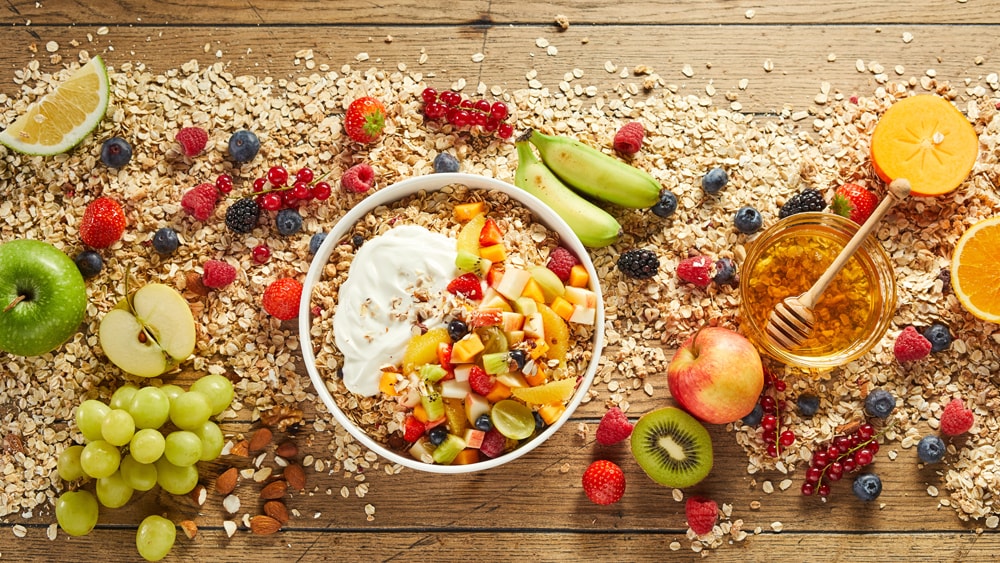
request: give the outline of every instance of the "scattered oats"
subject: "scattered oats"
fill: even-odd
[[[762,491],[767,494],[770,494],[774,492],[774,488],[772,482],[769,480],[765,480],[762,484]]]
[[[938,488],[933,485],[929,485],[927,488],[927,492],[929,496],[933,497],[937,497],[939,493]]]
[[[544,48],[548,47],[550,43],[547,39],[543,38],[539,37],[541,38],[536,38],[535,43],[535,45],[539,48]]]
[[[750,81],[746,78],[743,78],[739,80],[738,87],[740,90],[746,90]]]
[[[894,70],[894,72],[898,75],[903,75],[905,71],[904,66],[902,65],[895,65]]]
[[[611,61],[609,60],[604,63],[604,69],[609,73],[616,73],[618,69],[617,65],[616,65]]]
[[[1000,523],[1000,517],[997,515],[990,515],[985,521],[986,527],[992,529],[996,529]]]
[[[766,59],[763,64],[763,69],[767,72],[771,72],[774,68],[774,64],[772,60],[770,59]]]
[[[570,464],[569,463],[565,463],[560,466],[559,471],[561,474],[565,474],[569,472],[571,468]]]
[[[684,494],[682,490],[680,489],[674,488],[676,489],[672,489],[672,493],[671,493],[673,498],[676,502],[680,502],[684,499]]]
[[[751,9],[747,9],[745,13],[745,18],[748,19],[752,19],[755,15],[755,10]]]
[[[888,456],[890,460],[894,460],[896,459],[898,455],[897,450],[888,450],[887,456]]]
[[[59,44],[55,41],[48,41],[45,46],[46,51],[50,53],[54,53],[59,50]]]
[[[394,41],[394,37],[392,35],[388,35],[384,38],[384,42],[388,44],[390,44]]]
[[[223,521],[223,526],[226,533],[227,537],[231,538],[237,530],[238,526],[235,521],[228,520]]]
[[[754,500],[752,501],[751,501],[749,505],[750,509],[755,511],[760,509],[761,505],[760,501]]]
[[[770,527],[773,530],[780,533],[783,529],[783,524],[779,521],[775,521],[774,523],[773,521]]]
[[[835,53],[829,53],[827,56],[827,61],[830,62],[835,62],[837,57]]]
[[[50,540],[54,541],[58,534],[58,523],[51,523],[46,529],[46,537]]]
[[[866,66],[863,60],[861,59],[857,59],[855,65],[857,71],[860,72],[865,72],[866,68]]]
[[[482,62],[485,58],[485,55],[482,53],[476,53],[472,55],[471,60],[476,63]]]
[[[652,397],[654,393],[654,391],[653,387],[651,383],[645,383],[643,386],[643,390],[647,395],[648,396]]]
[[[669,548],[673,551],[679,551],[682,547],[679,541],[674,541],[669,544]]]
[[[789,489],[792,484],[792,480],[790,479],[783,479],[779,484],[779,488],[783,491]]]
[[[911,32],[905,32],[902,34],[902,38],[903,42],[907,44],[913,41],[914,38]]]
[[[96,34],[100,36],[107,35],[109,32],[109,28],[106,26],[101,26],[96,30]]]
[[[693,68],[690,64],[684,64],[681,71],[684,76],[689,77],[693,77],[694,73]]]
[[[554,45],[550,45],[546,48],[546,52],[548,56],[555,56],[558,54],[558,50],[556,46]]]
[[[359,62],[363,62],[368,61],[370,57],[368,53],[366,52],[360,52],[355,56],[355,60]]]
[[[27,533],[26,527],[20,524],[17,524],[12,527],[12,531],[14,536],[20,538],[24,538]]]

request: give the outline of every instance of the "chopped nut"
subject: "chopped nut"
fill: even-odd
[[[257,515],[250,518],[249,526],[252,533],[256,535],[267,535],[272,534],[280,530],[281,526],[281,523],[273,517],[265,515]]]
[[[287,491],[288,486],[285,481],[273,481],[267,485],[261,490],[260,497],[265,500],[275,499],[279,499],[284,497]]]
[[[231,467],[223,472],[216,480],[215,489],[219,494],[226,495],[230,494],[236,487],[239,478],[239,474],[237,468]]]
[[[182,520],[179,524],[183,532],[188,539],[193,539],[197,536],[198,529],[197,525],[191,520]]]

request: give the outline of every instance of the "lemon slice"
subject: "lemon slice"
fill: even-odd
[[[65,152],[75,146],[88,134],[95,129],[106,112],[110,95],[109,82],[105,65],[99,56],[95,56],[54,90],[30,106],[26,112],[0,133],[0,143],[16,151],[26,154],[48,156]]]

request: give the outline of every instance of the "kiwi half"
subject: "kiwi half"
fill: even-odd
[[[668,487],[683,488],[695,485],[708,475],[713,465],[713,451],[710,435],[703,425],[690,415],[676,407],[665,407],[648,412],[639,418],[631,435],[631,451],[638,464],[654,481]]]

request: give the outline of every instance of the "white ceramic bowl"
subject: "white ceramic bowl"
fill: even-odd
[[[604,341],[604,310],[602,294],[595,269],[586,249],[565,222],[553,211],[538,199],[516,187],[496,179],[461,173],[440,173],[407,179],[374,193],[357,204],[336,223],[314,257],[305,280],[299,311],[299,328],[301,347],[306,367],[315,390],[334,417],[355,439],[386,459],[412,469],[435,473],[457,474],[485,470],[514,460],[528,453],[558,431],[579,405],[590,387],[595,376]],[[424,463],[409,456],[391,450],[369,436],[352,422],[338,406],[316,366],[316,360],[310,332],[312,292],[318,282],[338,240],[342,239],[359,220],[380,205],[385,205],[420,191],[433,191],[452,184],[462,184],[470,188],[503,192],[529,209],[542,224],[560,235],[561,243],[576,254],[589,273],[592,288],[598,295],[598,307],[593,331],[592,358],[575,393],[568,403],[564,414],[540,434],[517,449],[493,459],[465,465],[441,465]]]

